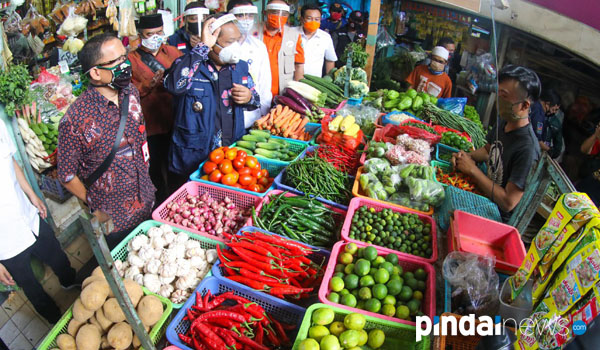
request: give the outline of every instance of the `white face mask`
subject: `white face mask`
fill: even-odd
[[[240,54],[241,48],[240,44],[237,41],[226,47],[223,47],[217,44],[215,44],[221,48],[221,50],[219,54],[219,58],[223,63],[228,64],[235,64],[239,62],[240,58]]]
[[[238,28],[240,31],[242,35],[247,35],[250,31],[254,25],[255,21],[252,19],[244,19],[242,20],[238,20],[237,23]]]
[[[154,51],[158,50],[164,41],[164,36],[163,36],[156,34],[148,38],[143,38],[141,42],[141,45],[148,49],[152,51]]]

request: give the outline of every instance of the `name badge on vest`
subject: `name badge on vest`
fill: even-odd
[[[201,112],[203,109],[203,104],[201,102],[197,101],[193,103],[192,107],[195,112]]]
[[[148,162],[150,158],[149,150],[147,141],[146,141],[142,144],[141,149],[143,157],[145,163],[149,163]]]

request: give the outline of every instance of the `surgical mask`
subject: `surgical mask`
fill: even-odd
[[[432,60],[429,67],[431,72],[436,75],[440,74],[444,71],[445,65],[443,64]]]
[[[339,21],[341,19],[342,15],[342,13],[338,12],[332,12],[330,16],[333,21]]]
[[[320,26],[320,22],[316,21],[308,21],[310,22],[305,22],[303,25],[304,29],[309,32],[311,33],[316,31]]]
[[[512,103],[501,98],[498,101],[498,113],[500,117],[504,120],[508,122],[513,122],[522,119],[528,118],[528,116],[522,117],[517,116],[513,111],[513,107],[523,102],[523,101]]]
[[[186,24],[187,32],[193,35],[200,35],[200,27],[199,22],[189,22]]]
[[[157,51],[161,46],[165,39],[164,36],[163,36],[156,34],[148,38],[143,38],[141,42],[141,45],[148,49],[152,51]]]
[[[238,63],[240,59],[240,55],[241,47],[239,42],[235,42],[230,45],[226,47],[223,47],[218,44],[214,44],[221,48],[219,54],[219,58],[223,63],[228,64],[234,64]]]
[[[100,85],[96,85],[97,87],[106,86],[116,90],[121,90],[125,88],[130,84],[132,77],[132,69],[130,61],[128,59],[116,66],[111,68],[107,68],[99,66],[95,67],[99,69],[111,71],[113,76],[110,83]]]
[[[237,25],[242,35],[246,35],[250,32],[253,27],[255,23],[254,19],[243,19],[237,21]]]
[[[268,24],[271,28],[273,28],[282,29],[286,23],[288,18],[288,16],[284,16],[273,14],[268,14],[267,18]]]

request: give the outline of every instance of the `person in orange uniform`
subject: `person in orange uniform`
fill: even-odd
[[[272,78],[272,92],[273,96],[277,95],[284,90],[290,80],[301,80],[304,75],[304,64],[305,60],[301,37],[298,28],[293,28],[286,25],[290,10],[289,4],[282,0],[270,0],[267,5],[265,13],[267,19],[263,31],[259,32],[259,37],[266,45],[269,56]]]
[[[432,51],[431,61],[429,65],[420,65],[414,68],[413,70],[406,80],[410,86],[409,88],[413,88],[420,92],[424,91],[433,96],[439,98],[447,98],[451,97],[452,87],[451,79],[445,71],[445,67],[448,62],[449,55],[449,51],[443,47],[437,45]]]
[[[158,204],[164,201],[170,192],[168,186],[167,166],[168,162],[168,151],[174,118],[174,112],[172,102],[172,95],[163,87],[163,79],[165,71],[169,69],[175,59],[183,55],[177,48],[166,44],[166,38],[163,31],[163,23],[161,14],[156,14],[141,17],[137,27],[142,44],[128,55],[132,65],[132,82],[140,92],[142,112],[145,118],[150,158],[150,167],[149,171],[152,182],[157,189],[156,196]]]

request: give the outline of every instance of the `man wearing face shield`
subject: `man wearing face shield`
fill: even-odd
[[[342,57],[343,54],[348,44],[364,39],[366,35],[362,28],[364,23],[364,15],[359,11],[352,11],[349,17],[347,24],[339,30],[332,32],[332,38],[337,57]],[[339,59],[336,63],[336,67],[340,67],[346,65],[346,62],[342,62]]]
[[[150,157],[150,176],[157,190],[157,202],[162,202],[168,197],[167,178],[168,150],[174,117],[173,113],[172,96],[163,86],[164,72],[171,67],[174,60],[183,54],[174,47],[166,44],[166,38],[163,31],[163,23],[161,14],[155,14],[141,17],[137,27],[141,41],[140,47],[130,53],[128,57],[132,65],[132,81],[140,93],[142,109],[146,123],[146,127]]]
[[[175,108],[176,114],[169,155],[169,170],[179,175],[179,182],[184,183],[192,172],[198,169],[199,164],[206,159],[212,149],[229,145],[238,140],[245,133],[244,122],[244,111],[260,108],[260,99],[248,70],[248,63],[240,59],[241,53],[239,41],[241,36],[234,14],[219,14],[205,21],[202,31],[202,40],[190,53],[176,60],[165,79],[165,86],[175,97]]]
[[[227,5],[227,11],[236,16],[238,28],[241,34],[240,47],[241,45],[241,54],[240,59],[246,61],[249,66],[249,71],[256,85],[256,89],[260,97],[260,101],[261,105],[260,109],[245,112],[245,127],[250,128],[256,120],[269,111],[273,95],[271,91],[271,73],[268,53],[265,44],[260,40],[255,37],[257,31],[256,18],[258,15],[258,8],[254,6],[250,0],[230,0]]]
[[[301,37],[297,28],[292,28],[286,25],[290,10],[289,4],[282,0],[270,0],[266,7],[266,22],[264,25],[264,30],[259,31],[259,37],[266,45],[269,56],[272,80],[271,89],[273,96],[277,95],[286,88],[289,81],[302,79],[304,75],[304,66],[305,60]]]
[[[452,87],[452,83],[448,75],[444,71],[449,58],[449,51],[443,47],[437,45],[432,51],[431,60],[429,65],[417,65],[406,79],[406,81],[409,85],[409,88],[413,88],[420,92],[424,91],[433,96],[439,98],[447,98],[451,97]]]
[[[205,7],[202,2],[193,1],[187,4],[184,10],[184,26],[176,31],[175,33],[168,38],[168,44],[175,47],[180,50],[183,54],[187,54],[193,48],[200,43],[201,33],[200,33],[204,19],[209,15],[209,9]]]
[[[138,91],[131,82],[131,65],[127,57],[126,49],[118,38],[108,34],[100,34],[89,39],[79,53],[79,59],[84,73],[89,77],[90,85],[69,108],[59,124],[58,147],[58,177],[67,189],[87,205],[101,223],[113,219],[114,229],[106,238],[109,248],[113,248],[128,234],[143,221],[149,218],[155,201],[155,189],[149,175],[149,156],[146,138],[146,128]]]
[[[484,147],[469,153],[461,152],[453,154],[452,164],[460,171],[473,179],[479,190],[496,203],[499,207],[504,221],[509,219],[511,213],[520,201],[523,195],[528,174],[540,156],[540,150],[538,142],[529,121],[529,111],[531,106],[540,96],[541,84],[537,75],[530,69],[524,67],[508,65],[499,72],[498,99],[498,113],[500,121],[487,136],[487,143]],[[488,175],[484,174],[477,166],[476,162],[487,162]]]

